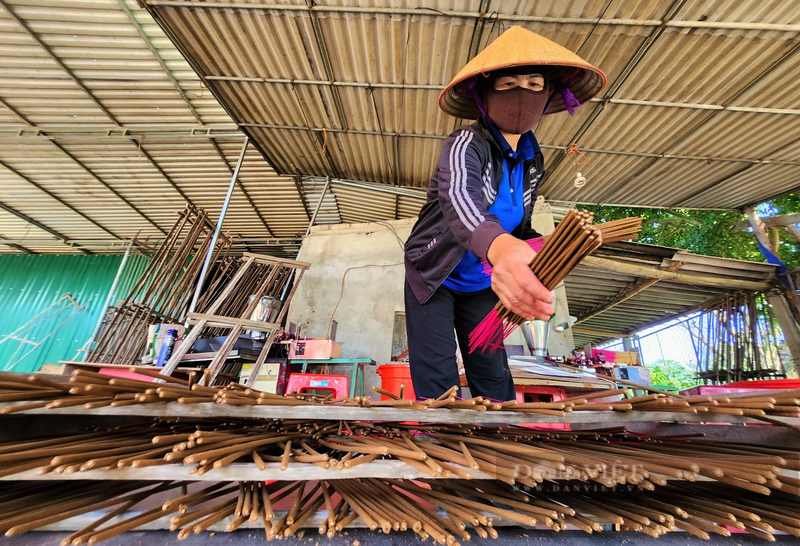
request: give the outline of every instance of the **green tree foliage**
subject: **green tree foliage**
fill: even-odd
[[[651,371],[651,379],[653,385],[668,386],[674,387],[680,390],[692,387],[698,384],[694,370],[684,363],[673,360],[659,360],[647,366]]]
[[[747,219],[742,211],[716,211],[673,209],[657,209],[625,207],[585,206],[587,210],[594,212],[596,221],[608,221],[635,216],[640,216],[644,218],[641,234],[638,241],[643,243],[684,249],[699,254],[753,261],[765,261],[756,244],[753,234],[749,231],[734,231],[734,225]],[[768,216],[800,212],[800,196],[792,194],[761,205],[757,209],[761,216]],[[781,234],[780,255],[790,269],[800,267],[800,250],[784,229]]]

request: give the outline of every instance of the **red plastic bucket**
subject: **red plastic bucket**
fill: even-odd
[[[389,363],[379,366],[376,371],[381,378],[381,387],[386,390],[398,396],[400,395],[400,385],[403,384],[404,388],[403,398],[412,400],[416,400],[416,397],[411,378],[410,369],[410,365],[403,363]],[[387,400],[390,398],[381,394],[381,400]]]

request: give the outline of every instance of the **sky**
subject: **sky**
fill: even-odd
[[[643,365],[651,365],[660,360],[671,360],[679,362],[692,371],[696,371],[697,363],[697,356],[694,350],[691,336],[685,324],[691,324],[694,330],[698,331],[700,313],[697,313],[678,319],[656,326],[638,331]],[[624,350],[621,340],[599,347],[604,349],[620,351]],[[778,342],[782,343],[782,335],[778,329],[776,333],[778,337]]]
[[[697,363],[697,358],[693,349],[691,338],[686,326],[680,324],[684,321],[676,320],[640,331],[639,336],[643,365],[650,365],[659,360],[673,360],[684,363],[688,367],[694,368]],[[610,350],[624,350],[620,341],[602,348]]]

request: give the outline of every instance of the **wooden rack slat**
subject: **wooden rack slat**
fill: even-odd
[[[191,466],[179,464],[170,464],[140,468],[125,467],[112,470],[103,469],[67,474],[51,474],[37,475],[36,469],[1,478],[0,481],[51,481],[74,480],[133,480],[154,481],[187,480],[217,482],[222,481],[311,480],[326,479],[373,478],[412,479],[432,479],[430,475],[422,472],[400,460],[377,460],[341,470],[325,469],[309,463],[292,463],[285,471],[281,471],[279,463],[267,463],[267,469],[261,472],[254,464],[236,463],[199,475],[189,473]],[[465,468],[471,473],[474,479],[494,479],[491,475]],[[449,479],[458,479],[454,476]]]
[[[323,469],[313,464],[294,463],[284,471],[280,471],[280,463],[267,463],[267,469],[261,472],[254,464],[234,463],[201,475],[188,473],[191,467],[177,464],[137,468],[126,467],[112,470],[93,470],[68,474],[58,474],[50,473],[39,476],[35,470],[27,471],[1,478],[0,481],[59,481],[82,480],[133,480],[152,481],[185,480],[216,482],[222,481],[315,480],[323,479],[329,480],[361,478],[424,479],[441,479],[441,477],[433,478],[429,475],[402,461],[394,460],[378,460],[341,470]],[[469,471],[475,480],[494,479],[490,474],[465,468],[454,464],[458,468]],[[782,474],[791,477],[800,477],[800,472],[784,469]],[[554,472],[547,479],[559,479],[563,477]],[[668,476],[662,476],[669,481],[680,481],[679,479]],[[700,476],[696,481],[713,481],[708,478]],[[457,475],[452,475],[449,479],[460,479]]]
[[[54,532],[70,532],[78,530],[95,521],[110,511],[103,510],[89,513],[74,517],[37,529],[37,531]],[[312,535],[314,542],[327,542],[327,539],[316,534],[316,530],[327,518],[327,514],[324,509],[314,514],[303,523],[302,528],[315,530]],[[142,525],[136,528],[136,532],[140,531],[169,530],[171,515]],[[486,512],[484,515],[491,517],[493,527],[519,526],[519,523],[497,515]],[[206,532],[224,532],[228,523],[235,518],[229,517],[209,527]],[[109,525],[114,524],[141,513],[139,510],[132,510],[110,520]],[[244,522],[238,529],[248,529],[259,530],[263,537],[263,525],[260,521],[256,523]],[[357,528],[363,529],[367,527],[361,518],[356,518],[352,523],[348,525],[348,529]],[[278,520],[289,511],[283,510],[276,510],[274,519]],[[545,524],[537,524],[536,527],[528,527],[544,530],[551,530]],[[591,516],[584,516],[604,524],[605,521]],[[446,516],[444,512],[438,511],[441,516]]]
[[[752,417],[720,414],[698,414],[652,411],[590,411],[570,412],[563,416],[557,416],[518,412],[442,409],[418,410],[374,407],[320,406],[271,406],[267,405],[243,406],[210,403],[184,404],[170,402],[117,407],[106,407],[87,410],[80,406],[49,409],[39,408],[16,413],[15,415],[37,414],[48,415],[64,414],[77,415],[143,416],[162,417],[192,417],[197,418],[220,417],[302,419],[394,422],[411,421],[450,424],[488,424],[615,423],[646,422],[659,421],[693,423],[700,422],[738,424],[764,424]],[[773,416],[773,420],[800,427],[800,418]],[[17,403],[0,403],[1,408]]]

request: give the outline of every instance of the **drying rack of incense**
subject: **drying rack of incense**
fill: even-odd
[[[497,403],[479,398],[458,400],[455,387],[436,400],[408,401],[376,388],[390,399],[377,402],[365,397],[336,400],[315,395],[276,396],[239,385],[207,386],[208,375],[183,380],[136,368],[156,381],[120,378],[78,370],[68,377],[8,373],[0,375],[0,419],[45,419],[53,415],[80,415],[82,429],[0,441],[0,529],[10,536],[39,529],[67,531],[62,544],[94,544],[134,529],[172,529],[181,539],[200,532],[258,528],[267,540],[291,536],[332,536],[357,526],[381,532],[411,531],[420,538],[452,546],[475,537],[497,537],[496,526],[521,525],[553,530],[577,529],[590,533],[608,531],[610,525],[655,536],[677,530],[703,539],[743,531],[767,540],[782,532],[800,537],[800,432],[800,391],[775,391],[743,395],[682,397],[657,392],[635,397],[626,389],[610,389],[551,403]],[[762,426],[711,427],[783,433],[780,442],[714,440],[700,432],[656,434],[634,433],[623,424],[627,421],[748,423]],[[517,423],[616,423],[591,430],[535,429]],[[134,422],[107,423],[111,416],[141,416]],[[104,416],[102,423],[92,422],[92,415]]]
[[[716,422],[723,423],[765,422],[790,426],[800,426],[800,390],[768,391],[757,393],[704,396],[681,396],[668,393],[657,393],[608,401],[630,394],[628,389],[613,389],[577,395],[557,402],[497,403],[483,398],[457,399],[455,386],[437,400],[415,401],[404,399],[376,387],[374,391],[391,399],[378,401],[365,397],[335,399],[313,394],[294,394],[282,396],[260,391],[235,383],[222,386],[205,387],[206,373],[198,382],[194,371],[187,380],[161,375],[155,371],[131,368],[131,372],[152,377],[154,382],[117,377],[76,369],[66,381],[53,380],[62,377],[34,374],[0,373],[0,415],[19,413],[68,413],[72,414],[262,418],[320,417],[322,407],[326,419],[390,421],[404,419],[446,423],[582,423],[643,420],[652,421]]]
[[[267,540],[308,532],[332,535],[356,524],[386,533],[410,529],[424,539],[451,545],[475,535],[497,537],[494,525],[515,524],[562,530],[571,527],[590,533],[602,531],[601,521],[655,536],[678,529],[703,538],[737,529],[768,539],[777,532],[800,536],[798,449],[709,441],[693,436],[654,437],[629,434],[624,427],[594,431],[539,431],[517,427],[393,424],[291,420],[212,423],[180,420],[117,427],[64,436],[0,443],[0,460],[7,480],[0,491],[0,527],[8,536],[51,526],[75,531],[62,544],[94,544],[135,528],[170,528],[181,538],[212,529],[231,531],[243,525],[262,527]],[[397,461],[418,472],[414,474],[346,476],[346,470],[375,464],[378,460]],[[198,479],[234,464],[250,467],[250,479],[229,481],[218,475],[210,485]],[[81,474],[105,470],[110,476],[127,466],[138,470],[141,477],[102,482],[79,478]],[[39,475],[79,476],[68,485],[56,479],[31,484],[12,474],[15,469],[34,468]],[[147,469],[188,465],[195,472],[186,479],[174,470],[171,478],[154,481]],[[293,467],[319,468],[316,479],[297,479]]]
[[[226,253],[232,241],[226,233],[214,238],[215,225],[210,221],[207,211],[187,205],[149,261],[147,266],[123,301],[111,309],[112,313],[95,348],[90,351],[87,360],[116,364],[133,364],[144,353],[149,325],[161,323],[182,323],[203,265],[204,258],[214,243],[214,257],[220,257]]]

